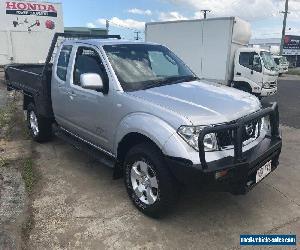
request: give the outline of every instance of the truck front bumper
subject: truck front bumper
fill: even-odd
[[[197,185],[212,190],[230,192],[234,194],[244,194],[253,188],[257,183],[256,179],[257,171],[268,162],[271,162],[271,173],[278,165],[278,161],[282,146],[282,140],[279,134],[279,125],[278,108],[276,102],[272,106],[240,119],[235,123],[228,125],[222,125],[204,128],[200,133],[199,138],[199,150],[200,164],[193,164],[193,162],[187,159],[166,156],[165,159],[170,170],[179,182],[189,185]],[[222,131],[222,130],[230,129],[234,131],[234,156],[230,156],[210,162],[206,162],[203,141],[206,134]],[[271,128],[270,135],[268,135],[258,144],[252,148],[244,152],[243,149],[242,132],[245,125],[250,121],[261,118],[269,115]]]
[[[277,87],[272,87],[274,88],[261,88],[261,92],[260,96],[264,97],[274,95],[277,93]]]
[[[171,172],[180,183],[188,185],[198,186],[208,190],[229,192],[235,194],[245,194],[256,185],[256,174],[258,169],[271,160],[272,171],[277,168],[279,161],[278,161],[282,146],[282,142],[280,138],[277,139],[265,139],[258,145],[243,154],[244,158],[242,162],[232,164],[232,157],[225,158],[209,163],[209,168],[203,168],[201,164],[192,164],[192,162],[188,160],[171,157],[165,157],[166,162]]]

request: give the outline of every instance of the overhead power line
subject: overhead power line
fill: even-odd
[[[107,20],[109,23],[114,25],[115,26],[121,27],[122,28],[131,30],[136,31],[139,29],[132,28],[125,26],[119,24],[111,21],[109,20]]]

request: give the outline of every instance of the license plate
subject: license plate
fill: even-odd
[[[257,183],[263,179],[265,177],[271,172],[271,161],[268,162],[260,168],[257,170],[256,177],[256,183]]]

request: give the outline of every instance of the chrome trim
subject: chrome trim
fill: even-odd
[[[10,69],[12,69],[23,72],[34,75],[39,76],[41,76],[41,74],[36,73],[29,71],[24,70],[22,69],[16,68],[12,66],[9,66]]]
[[[100,151],[101,151],[114,158],[116,158],[116,156],[108,151],[88,141],[84,139],[73,133],[62,127],[59,127],[63,130],[69,134],[88,144]]]

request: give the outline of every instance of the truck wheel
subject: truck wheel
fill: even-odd
[[[248,86],[244,84],[241,84],[237,86],[237,89],[241,90],[245,92],[251,93],[252,95],[252,89]]]
[[[48,119],[39,116],[36,111],[34,104],[30,103],[27,107],[27,124],[30,131],[30,133],[34,141],[41,142],[45,142],[50,140],[52,133],[51,124]]]
[[[165,165],[163,159],[161,152],[154,146],[148,143],[143,143],[138,145],[137,145],[130,149],[125,158],[124,166],[125,176],[125,183],[129,197],[138,209],[145,214],[151,217],[157,218],[168,212],[176,200],[177,196],[178,186]]]

